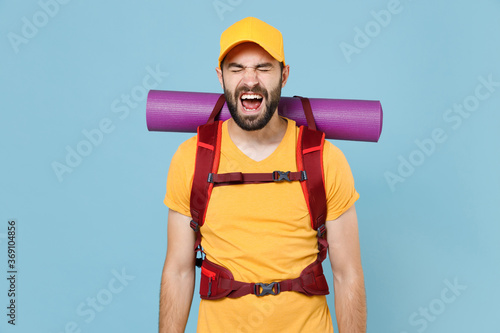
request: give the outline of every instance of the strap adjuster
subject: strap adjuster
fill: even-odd
[[[280,284],[277,282],[272,282],[268,284],[264,283],[255,283],[254,288],[254,294],[259,297],[261,296],[270,295],[276,295],[280,293],[281,292],[280,288]],[[275,285],[276,287],[276,292],[275,289]]]
[[[200,228],[198,223],[193,220],[191,220],[190,223],[190,227],[196,232],[198,232]]]
[[[196,267],[202,267],[202,264],[205,259],[205,254],[201,245],[198,245],[196,249],[195,250],[195,263]]]
[[[198,267],[202,267],[202,264],[204,260],[204,254],[202,250],[198,251],[195,258],[195,266]],[[199,255],[198,257],[198,253],[200,253]]]
[[[214,176],[214,173],[209,173],[208,176],[207,182],[210,183],[214,183],[214,178],[213,180]]]
[[[324,235],[326,231],[326,227],[325,224],[322,224],[317,230],[317,237],[320,238]]]
[[[281,171],[274,171],[273,174],[273,181],[277,182],[285,180],[290,182],[291,181],[289,177],[290,171],[285,172]]]

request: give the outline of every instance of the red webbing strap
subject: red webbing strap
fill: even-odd
[[[299,170],[305,170],[307,174],[307,180],[301,183],[303,191],[310,215],[311,219],[311,228],[317,232],[318,246],[318,253],[316,261],[307,267],[302,271],[301,276],[306,275],[312,275],[316,278],[313,283],[304,288],[315,295],[317,288],[328,295],[328,285],[323,274],[322,263],[326,259],[328,248],[328,243],[326,239],[326,225],[327,203],[323,171],[323,148],[325,137],[325,133],[302,126],[300,128],[297,149],[297,166]]]
[[[324,133],[319,131],[312,130],[301,125],[300,129],[297,147],[297,164],[298,170],[305,170],[307,174],[307,180],[301,183],[308,208],[311,218],[311,227],[315,230],[323,226],[326,220],[326,193],[323,179],[322,160],[322,155],[324,140]]]
[[[218,99],[211,113],[207,122],[207,124],[212,123],[213,123],[215,119],[220,112],[226,100],[225,99],[225,95],[223,94],[221,94]]]
[[[289,172],[275,171],[271,173],[244,173],[238,172],[219,174],[211,174],[209,177],[209,181],[214,183],[214,186],[232,185],[239,184],[254,184],[271,182],[290,181],[299,181],[303,180],[304,175],[301,171],[295,172]]]
[[[198,126],[197,147],[193,180],[190,199],[190,210],[192,219],[191,226],[197,233],[197,240],[195,246],[195,250],[200,243],[201,239],[199,229],[203,224],[210,195],[213,187],[213,183],[209,183],[207,179],[209,173],[213,173],[217,172],[220,156],[221,133],[222,123],[220,120],[209,124]]]
[[[323,273],[321,263],[317,260],[306,268],[299,277],[271,283],[267,284],[263,283],[254,283],[237,281],[232,278],[232,274],[226,269],[220,266],[210,263],[211,267],[216,267],[214,277],[212,281],[215,285],[211,288],[213,292],[211,295],[205,294],[203,299],[217,299],[222,297],[235,298],[241,297],[249,294],[253,294],[257,296],[276,295],[285,291],[293,291],[302,293],[310,296],[315,295],[327,295],[329,292],[327,283]],[[225,274],[218,274],[218,272],[225,272]],[[203,275],[202,278],[207,279]]]
[[[300,99],[302,104],[304,113],[306,117],[307,123],[309,128],[313,130],[317,130],[316,125],[312,111],[312,110],[309,99],[304,97],[298,96],[293,96]]]
[[[191,192],[190,203],[190,208],[192,220],[191,227],[197,231],[203,225],[206,211],[213,184],[208,181],[208,174],[217,172],[219,164],[222,132],[222,121],[214,122],[215,117],[219,114],[225,102],[225,96],[221,93],[214,107],[206,124],[198,127],[197,132],[197,148],[195,162],[195,168]],[[195,248],[200,244],[197,239],[197,244]],[[198,232],[198,238],[200,237]]]
[[[224,278],[219,278],[218,284],[221,289],[232,290],[226,297],[231,298],[236,298],[250,294],[257,294],[261,292],[261,288],[258,283],[250,283],[242,282]],[[309,295],[323,295],[329,293],[310,293],[305,290],[303,286],[303,282],[301,281],[301,277],[298,278],[280,281],[275,283],[273,290],[276,294],[286,291],[294,291],[303,293]]]

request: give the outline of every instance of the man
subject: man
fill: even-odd
[[[219,66],[216,70],[232,117],[222,125],[222,141],[218,173],[238,172],[251,173],[264,173],[276,170],[297,170],[295,158],[298,130],[294,121],[278,116],[277,108],[282,89],[288,81],[290,67],[285,63],[281,33],[261,20],[249,17],[234,24],[222,34]],[[212,192],[204,224],[200,230],[206,259],[229,270],[237,281],[269,283],[298,277],[303,269],[317,259],[318,240],[310,222],[308,209],[300,183],[290,182],[239,185],[215,187]],[[342,153],[329,142],[325,142],[323,153],[323,164],[327,206],[326,230],[331,264],[334,276],[335,308],[340,332],[366,332],[366,307],[363,275],[360,258],[357,221],[354,203],[359,196],[355,189],[350,169]],[[167,253],[162,276],[160,307],[160,332],[183,332],[188,318],[195,283],[195,254],[193,250],[197,234],[190,228],[190,195],[193,176],[197,141],[195,136],[181,145],[172,160],[168,177],[165,203],[169,208]],[[310,296],[294,291],[287,291],[274,295],[258,296],[250,294],[235,298],[226,297],[216,300],[202,300],[200,304],[197,332],[333,332],[333,326],[325,296]]]

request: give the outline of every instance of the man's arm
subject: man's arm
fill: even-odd
[[[190,227],[190,218],[175,211],[169,209],[168,222],[168,235],[167,252],[161,280],[159,324],[159,333],[167,333],[184,332],[188,318],[193,295],[195,276],[195,257],[194,246],[196,237],[193,231]]]
[[[363,272],[361,262],[357,218],[354,205],[334,221],[326,221],[327,233],[327,238],[329,245],[329,255],[333,273],[334,279],[335,307],[339,333],[365,333],[367,316],[366,309],[366,301]]]

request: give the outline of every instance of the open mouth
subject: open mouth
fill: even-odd
[[[262,95],[254,93],[245,93],[241,95],[240,100],[243,107],[243,110],[247,113],[254,113],[258,111],[259,111],[263,99]]]

